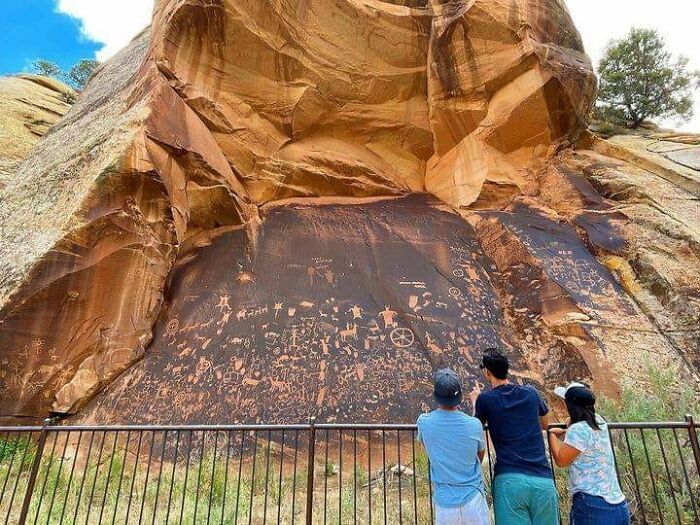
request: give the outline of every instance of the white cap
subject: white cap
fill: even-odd
[[[588,388],[583,383],[577,382],[572,382],[565,387],[561,386],[556,387],[553,391],[559,398],[565,399],[566,394],[568,390],[572,388],[581,387]]]

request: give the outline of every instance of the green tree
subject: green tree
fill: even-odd
[[[62,78],[63,73],[60,67],[56,64],[47,60],[39,59],[32,64],[32,68],[33,72],[39,75],[50,77],[58,79]]]
[[[674,58],[668,50],[662,37],[654,30],[633,28],[626,38],[610,42],[599,65],[600,88],[598,102],[599,113],[608,121],[624,124],[634,129],[647,119],[654,118],[665,119],[669,118],[690,119],[693,113],[693,91],[699,84],[700,74],[688,71],[688,58],[681,56]]]
[[[71,67],[66,76],[68,83],[77,90],[83,90],[94,73],[100,64],[97,60],[84,59],[79,61],[73,66]]]

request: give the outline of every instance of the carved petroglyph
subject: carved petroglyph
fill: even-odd
[[[396,328],[390,333],[390,338],[393,344],[397,347],[401,348],[405,348],[411,346],[415,340],[413,332],[407,328]]]
[[[121,414],[139,421],[153,421],[166,414],[182,421],[303,421],[312,413],[324,413],[327,421],[348,418],[369,420],[414,412],[428,393],[434,368],[450,364],[470,382],[480,374],[471,355],[486,345],[503,345],[499,302],[484,269],[490,265],[469,225],[457,216],[429,208],[419,227],[404,221],[399,200],[345,208],[336,216],[332,206],[326,212],[332,231],[339,231],[352,213],[364,219],[356,221],[373,230],[351,240],[321,238],[312,226],[319,213],[315,207],[278,208],[265,219],[257,250],[282,255],[257,265],[242,258],[232,263],[256,278],[243,285],[222,267],[203,264],[208,260],[225,260],[232,253],[246,254],[247,237],[238,231],[223,233],[204,248],[201,255],[178,267],[173,276],[174,286],[186,281],[199,289],[195,301],[191,292],[167,305],[164,319],[179,319],[177,325],[166,323],[142,361],[110,388],[115,393],[97,399],[89,410],[102,415]],[[390,214],[393,227],[410,231],[414,244],[397,244],[382,223],[367,223],[365,209],[375,206]],[[168,401],[148,395],[166,380],[177,394]],[[145,392],[140,406],[131,404],[132,397],[118,393],[134,389]],[[446,248],[434,253],[435,239],[440,239]],[[375,268],[383,274],[366,276],[367,268]],[[367,238],[375,239],[371,247],[364,243]],[[393,270],[401,259],[401,272]],[[296,249],[303,241],[304,251]]]

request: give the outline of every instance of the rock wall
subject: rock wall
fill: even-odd
[[[429,396],[431,371],[447,363],[459,369],[475,394],[483,384],[475,364],[485,345],[502,345],[514,357],[516,378],[546,386],[575,376],[590,378],[603,393],[615,397],[621,382],[643,380],[643,359],[650,353],[656,363],[687,365],[684,373],[692,379],[693,332],[675,337],[627,283],[642,235],[632,214],[618,206],[592,166],[595,152],[572,153],[572,146],[584,133],[596,86],[591,66],[563,2],[556,0],[397,0],[389,3],[376,0],[158,0],[152,26],[99,71],[80,100],[20,166],[13,183],[0,191],[0,416],[41,417],[51,410],[99,421],[293,421],[315,411],[327,419],[410,419]],[[660,302],[655,312],[672,312],[670,303]],[[692,249],[685,264],[699,267]],[[695,293],[693,278],[683,292]]]
[[[69,87],[56,80],[34,75],[19,75],[17,76],[0,78],[0,143],[2,147],[0,154],[0,189],[13,184],[12,178],[18,166],[42,136],[69,110],[75,94]]]

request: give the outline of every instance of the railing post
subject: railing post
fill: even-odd
[[[695,428],[695,424],[694,419],[692,415],[689,414],[685,416],[685,419],[688,424],[688,431],[692,450],[696,465],[697,471],[700,475],[700,445],[697,432]]]
[[[306,525],[312,525],[314,486],[315,446],[315,433],[316,435],[315,423],[316,417],[310,417],[309,422],[309,437],[308,460],[307,485],[306,518]]]
[[[42,427],[37,445],[37,448],[30,473],[21,511],[18,523],[21,525],[25,525],[39,469],[45,445],[47,434],[47,428],[51,422],[51,418],[46,418]]]

